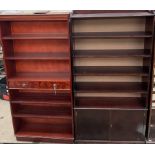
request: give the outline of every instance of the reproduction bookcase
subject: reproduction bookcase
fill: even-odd
[[[40,12],[18,13],[10,15],[5,13],[0,15],[0,37],[4,55],[4,62],[10,99],[11,110],[14,130],[17,140],[39,142],[69,143],[145,143],[146,137],[149,142],[153,142],[155,138],[154,72],[154,51],[153,47],[154,41],[154,13],[151,11],[125,11],[81,10],[71,12],[71,18],[69,13]]]
[[[68,143],[72,143],[74,135],[73,128],[72,94],[71,69],[70,44],[69,21],[69,13],[53,13],[49,12],[45,13],[36,13],[18,14],[10,15],[4,14],[0,16],[0,20],[1,40],[3,48],[5,65],[9,90],[11,107],[14,130],[17,140],[41,142]]]
[[[74,108],[75,134],[75,143],[144,143],[145,141],[146,124],[150,98],[149,99],[152,61],[153,30],[154,26],[153,18],[154,19],[153,13],[148,11],[93,11],[90,10],[86,11],[74,11],[71,17],[72,21],[72,50],[73,64]]]

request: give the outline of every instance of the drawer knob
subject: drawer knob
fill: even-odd
[[[24,87],[28,85],[26,83],[22,83],[22,87]]]
[[[55,84],[53,84],[53,87],[55,95],[56,95],[56,89],[57,85]]]

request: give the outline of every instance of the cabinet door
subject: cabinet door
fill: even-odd
[[[146,116],[146,112],[143,110],[112,110],[110,115],[111,119],[110,140],[111,139],[113,141],[141,141],[145,140],[145,132]]]
[[[108,140],[109,136],[109,112],[108,110],[104,110],[86,109],[77,109],[79,110],[75,110],[75,117],[76,131],[75,129],[76,136],[76,140]]]
[[[149,138],[150,140],[155,139],[155,109],[153,109],[151,113],[151,118],[150,129]]]

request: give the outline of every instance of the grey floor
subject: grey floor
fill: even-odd
[[[23,143],[21,142],[16,141],[16,139],[14,135],[12,123],[11,113],[10,110],[10,106],[9,102],[2,100],[0,100],[0,143]]]

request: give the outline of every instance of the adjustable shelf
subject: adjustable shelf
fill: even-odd
[[[73,33],[73,36],[71,37],[76,38],[89,38],[87,39],[96,38],[151,38],[152,36],[153,35],[149,32],[76,32],[78,33]]]
[[[149,67],[145,66],[143,67],[139,66],[141,67],[135,66],[119,66],[115,67],[111,66],[78,66],[74,68],[74,75],[79,76],[146,76],[147,78],[149,71]]]
[[[144,96],[143,98],[139,97],[90,97],[92,96],[86,97],[80,96],[76,96],[75,99],[75,109],[87,109],[88,107],[94,109],[121,109],[143,109],[143,107],[145,107],[146,98]]]
[[[119,49],[117,50],[75,50],[73,51],[74,53],[73,57],[76,58],[103,58],[101,57],[106,58],[117,58],[132,57],[144,57],[149,58],[151,57],[150,52],[150,50],[136,49]]]
[[[52,34],[54,33],[50,34],[51,33],[45,34],[47,33],[43,34],[44,33],[40,34],[19,34],[7,36],[2,37],[2,39],[6,40],[21,39],[69,39],[68,35],[64,34],[58,34],[60,33]]]
[[[13,114],[13,117],[18,118],[20,118],[24,117],[25,118],[26,117],[33,118],[31,117],[36,118],[47,118],[45,119],[49,118],[50,120],[50,118],[57,119],[55,118],[62,119],[67,119],[71,120],[71,117],[67,116],[63,115],[65,116],[61,115],[57,116],[59,115],[50,115],[49,113],[49,116],[47,111],[47,115],[44,115],[40,113],[34,113],[32,114],[26,111],[21,111],[21,114],[20,112]]]
[[[75,88],[76,92],[93,92],[91,93],[96,92],[106,92],[104,93],[113,92],[120,92],[137,93],[142,93],[146,94],[148,93],[147,84],[148,83],[142,82],[144,83],[138,82],[76,82],[75,84]]]
[[[96,11],[88,10],[81,10],[79,11],[74,11],[72,15],[72,47],[74,87],[74,114],[76,127],[75,134],[75,141],[78,143],[82,143],[86,142],[92,143],[96,141],[113,143],[117,141],[118,143],[131,142],[145,142],[145,130],[147,115],[150,86],[150,79],[152,55],[153,27],[153,13],[146,11],[114,11],[94,10]],[[143,129],[140,132],[136,130],[140,125]]]
[[[52,138],[54,140],[52,141],[57,141],[61,143],[63,141],[65,143],[70,142],[70,143],[75,139],[71,136],[73,135],[70,133],[66,134],[68,133],[55,133],[45,132],[47,131],[43,132],[39,132],[27,131],[22,131],[22,128],[21,131],[20,131],[15,134],[18,139],[20,140],[21,137],[22,139],[25,138],[30,137],[32,142],[34,138],[35,139],[40,138],[44,140],[46,141],[44,142],[49,141],[47,142],[51,141]],[[32,130],[36,130],[38,129],[34,127]],[[40,128],[39,129],[40,131]]]
[[[12,56],[7,56],[6,59],[9,60],[60,60],[69,61],[70,57],[69,53],[68,53],[64,51],[65,52],[55,52],[39,53],[36,52],[32,53],[28,53],[28,52],[26,53],[22,53],[22,52],[15,54]]]
[[[37,138],[41,139],[39,138],[43,139],[43,142],[47,142],[51,141],[52,138],[54,140],[52,141],[57,141],[61,143],[63,141],[65,143],[70,143],[75,139],[72,136],[72,134],[68,133],[69,134],[65,133],[55,133],[45,132],[47,131],[43,132],[39,132],[27,131],[22,131],[22,128],[21,131],[20,131],[15,134],[18,140],[19,138],[19,141],[21,137],[23,139],[29,137],[30,137],[30,140],[33,141],[33,139],[37,139]],[[33,130],[37,130],[38,129],[34,127]],[[40,128],[39,129],[40,131]]]
[[[45,106],[60,105],[66,105],[71,106],[71,100],[69,94],[70,93],[62,94],[62,93],[58,96],[54,94],[52,96],[51,91],[45,92],[44,93],[40,92],[25,92],[21,91],[18,89],[14,90],[10,95],[12,104],[13,103],[28,104],[36,105],[40,104]]]
[[[50,106],[39,105],[34,103],[34,105],[27,105],[15,103],[12,105],[14,110],[13,112],[13,116],[16,117],[38,117],[51,118],[55,118],[70,119],[71,121],[71,110],[69,106],[63,105],[53,105],[51,104]]]
[[[72,97],[71,74],[70,46],[69,27],[69,14],[50,14],[38,15],[32,14],[22,16],[18,14],[16,15],[4,15],[0,16],[1,28],[1,39],[4,51],[4,57],[7,74],[8,88],[9,91],[14,130],[17,140],[28,141],[62,143],[73,143],[73,137],[74,133],[73,130]]]
[[[69,82],[70,78],[70,73],[64,72],[60,73],[60,72],[53,73],[49,72],[41,72],[33,73],[28,72],[24,73],[15,73],[17,74],[11,77],[8,77],[8,81],[51,81],[60,82],[64,82],[62,81],[67,82],[65,81]]]

